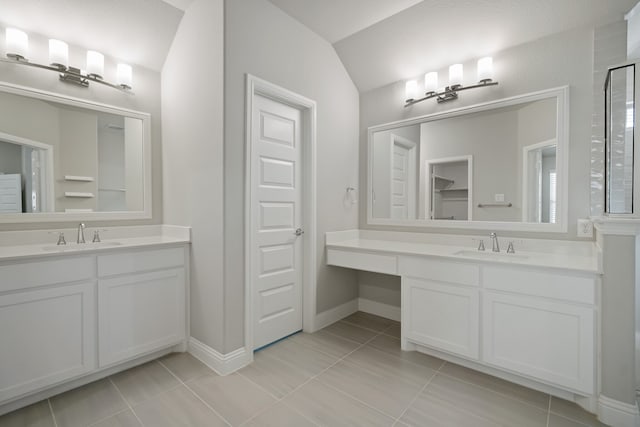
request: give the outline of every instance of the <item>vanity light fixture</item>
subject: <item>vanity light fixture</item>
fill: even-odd
[[[130,94],[132,83],[132,67],[125,64],[118,64],[117,71],[117,85],[103,80],[104,70],[104,55],[95,51],[87,51],[87,58],[86,71],[70,66],[68,45],[62,41],[53,39],[49,40],[49,65],[32,62],[28,59],[28,35],[23,31],[13,28],[7,28],[5,32],[6,50],[6,58],[0,58],[0,62],[24,65],[57,72],[61,81],[76,84],[87,88],[90,82],[96,82]]]
[[[498,85],[498,82],[493,82],[493,62],[491,57],[485,57],[478,60],[477,69],[478,83],[473,85],[467,86],[463,85],[463,64],[454,64],[449,67],[449,85],[441,90],[437,90],[438,82],[438,76],[437,72],[430,72],[425,74],[424,83],[424,96],[420,97],[416,93],[418,92],[417,81],[411,80],[406,83],[406,96],[405,107],[418,103],[431,98],[436,98],[437,102],[441,103],[457,99],[460,91],[483,87]]]

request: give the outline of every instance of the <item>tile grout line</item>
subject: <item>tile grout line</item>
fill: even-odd
[[[116,390],[127,406],[132,412],[134,416],[140,425],[140,426],[144,426],[144,424],[138,416],[133,408],[131,404],[119,388],[115,383],[111,377],[108,377],[108,379],[113,386]],[[115,414],[109,415],[111,416],[116,415],[124,411],[120,411]],[[95,424],[98,422],[94,423]]]
[[[110,418],[121,414],[131,409],[128,407],[119,411],[99,419],[91,423],[88,427],[91,427],[96,425]],[[137,417],[136,418],[142,427],[142,425],[143,425]],[[134,416],[135,418],[135,413]]]
[[[54,423],[54,427],[58,427],[57,421],[55,415],[50,398],[47,398],[47,400],[51,415]]]
[[[551,401],[551,396],[549,393],[548,399],[548,403],[547,418],[546,427],[549,427],[550,419]]]
[[[356,351],[362,348],[371,341],[381,334],[381,332],[376,332],[376,334],[368,340],[363,343],[358,343],[355,341],[345,338],[349,341],[359,344],[356,348],[339,358],[333,363],[318,373],[312,376],[286,394],[279,398],[269,392],[269,394],[277,399],[276,403],[283,402],[285,405],[284,399],[291,395],[322,374],[337,364]],[[262,411],[261,411],[245,422],[249,422],[267,410],[269,408],[266,408]],[[250,378],[246,377],[240,373],[240,375],[257,385],[262,389],[266,391],[263,387],[251,380]],[[329,334],[339,338],[344,338],[336,334],[326,331]],[[318,425],[314,421],[309,419],[314,425]],[[304,417],[308,419],[304,414],[300,414]],[[352,397],[348,393],[347,396]],[[366,328],[361,328],[369,331]],[[337,390],[344,394],[344,392]],[[324,382],[321,383],[326,385]]]
[[[162,362],[158,358],[157,362],[169,372],[174,378],[190,392],[202,403],[208,408],[223,421],[229,426],[231,427],[232,425],[228,420],[212,407],[205,401],[192,389],[174,373]]]
[[[519,403],[525,404],[534,408],[545,411],[544,409],[528,401],[517,398],[505,393],[484,386],[471,381],[466,380],[444,372],[440,372],[440,375],[445,376],[456,381],[466,384],[474,386],[506,398]],[[514,385],[520,386],[519,384],[509,382],[509,384]],[[523,386],[521,386],[529,390],[537,391]],[[462,366],[461,364],[456,366]],[[489,375],[488,373],[484,375]],[[501,378],[495,377],[499,379]]]
[[[413,399],[409,402],[407,406],[395,420],[394,424],[399,423],[397,422],[402,422],[401,419],[424,391],[433,380],[436,376],[446,364],[448,362],[444,361],[440,366],[434,373],[427,381],[423,387],[417,392]]]

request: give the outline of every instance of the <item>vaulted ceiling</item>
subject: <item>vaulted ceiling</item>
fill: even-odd
[[[185,10],[193,0],[91,0],[0,0],[0,27],[13,26],[30,33],[37,33],[47,37],[61,39],[68,43],[95,50],[123,61],[160,71]]]
[[[269,0],[286,12],[327,39],[334,47],[359,90],[363,92],[394,82],[414,77],[427,71],[440,69],[448,65],[492,54],[509,47],[582,26],[597,26],[620,20],[639,0],[425,0],[418,2],[363,0]],[[360,13],[362,17],[355,27],[353,16]],[[397,4],[396,8],[384,8],[385,4]],[[388,14],[387,19],[379,19],[382,14]]]

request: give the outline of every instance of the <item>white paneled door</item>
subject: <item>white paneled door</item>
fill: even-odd
[[[301,112],[295,108],[256,94],[253,101],[251,154],[252,200],[251,216],[252,224],[252,264],[254,336],[254,350],[302,329],[302,283],[303,271],[302,242],[303,236],[301,192],[302,182]]]

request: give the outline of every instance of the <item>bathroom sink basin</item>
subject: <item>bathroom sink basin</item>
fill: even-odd
[[[122,243],[115,241],[105,241],[101,242],[90,242],[83,244],[72,243],[65,245],[57,245],[43,246],[42,251],[55,252],[76,251],[87,250],[110,247],[120,246]]]
[[[503,252],[482,251],[472,250],[461,250],[453,253],[453,255],[483,259],[492,260],[490,259],[508,261],[510,260],[515,261],[520,261],[525,260],[529,258],[529,256],[520,254],[514,254]]]

